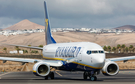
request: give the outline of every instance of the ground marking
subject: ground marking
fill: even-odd
[[[59,76],[63,76],[61,74],[55,71]]]
[[[0,75],[0,80],[2,75],[3,76],[12,72],[6,72],[8,73],[4,73]]]

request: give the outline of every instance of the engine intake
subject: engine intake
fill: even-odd
[[[105,61],[105,64],[103,68],[102,69],[102,73],[105,75],[110,76],[117,75],[119,71],[119,67],[115,62],[111,61],[107,61],[106,63]]]
[[[50,66],[47,64],[43,62],[40,62],[36,63],[33,67],[33,73],[38,76],[47,76],[50,72]]]

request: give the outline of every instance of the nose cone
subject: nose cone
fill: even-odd
[[[104,66],[105,62],[105,54],[100,54],[96,56],[93,56],[93,62],[96,67],[102,68]]]
[[[105,56],[101,55],[98,55],[100,56],[96,59],[97,61],[97,63],[104,63],[105,61]]]

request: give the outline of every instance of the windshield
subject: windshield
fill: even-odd
[[[89,50],[86,52],[89,56],[89,54],[93,54],[104,53],[104,51],[100,51],[96,50],[98,51],[94,50]]]

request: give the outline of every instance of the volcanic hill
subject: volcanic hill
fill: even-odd
[[[34,23],[26,19],[24,20],[23,20],[9,27],[4,29],[5,30],[18,30],[31,29],[44,29],[44,26]]]
[[[135,30],[135,26],[131,25],[126,25],[122,26],[121,26],[113,29],[125,30]]]

